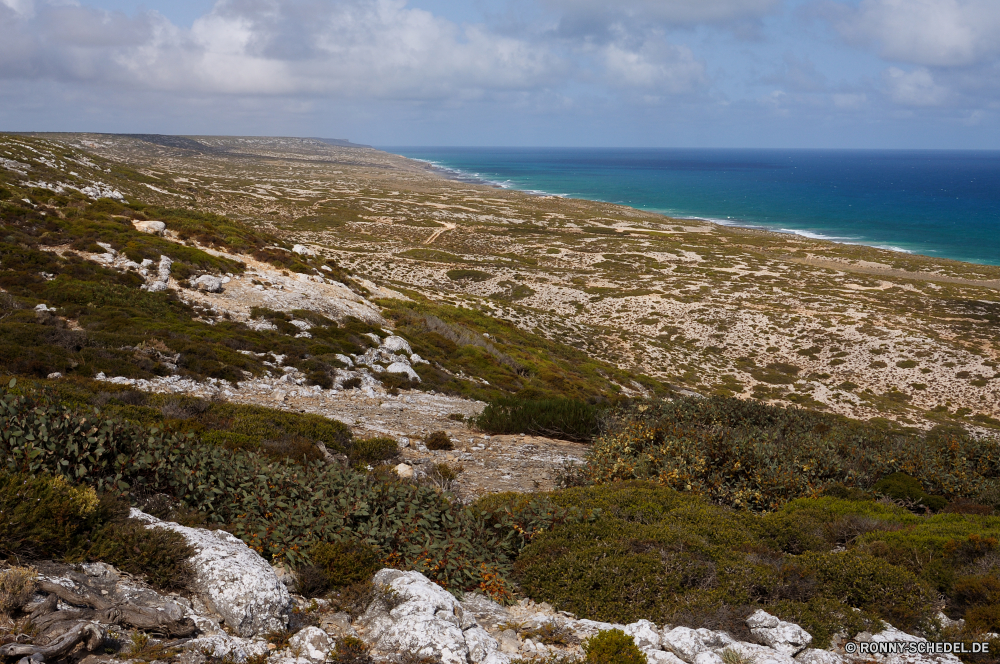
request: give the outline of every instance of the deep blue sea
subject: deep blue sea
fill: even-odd
[[[384,150],[434,164],[452,177],[526,191],[617,203],[674,216],[706,219],[735,225],[754,226],[832,240],[1000,266],[1000,151],[876,151],[832,150],[512,148],[394,147]]]

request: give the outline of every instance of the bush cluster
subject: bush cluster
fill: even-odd
[[[599,632],[585,641],[582,645],[585,655],[586,664],[647,664],[647,657],[635,644],[633,638],[620,629],[613,629]]]
[[[550,496],[554,503],[600,514],[595,521],[570,523],[536,535],[515,562],[515,576],[527,596],[590,619],[624,622],[645,618],[664,623],[715,627],[739,635],[746,630],[743,620],[757,607],[802,625],[814,636],[816,647],[824,647],[840,629],[853,634],[876,627],[881,619],[903,629],[930,629],[938,597],[947,598],[946,613],[981,626],[990,623],[992,607],[1000,596],[1000,556],[997,551],[1000,517],[959,514],[917,515],[894,504],[828,497],[795,500],[769,515],[715,506],[703,498],[650,483],[636,481],[564,490]],[[491,498],[494,507],[517,496]]]
[[[720,397],[706,399],[686,398],[668,402],[636,402],[616,410],[608,419],[606,433],[596,440],[587,460],[590,479],[598,483],[631,479],[650,479],[669,487],[702,495],[722,504],[761,510],[776,509],[793,498],[818,495],[826,488],[836,484],[868,490],[883,477],[902,471],[917,480],[922,495],[933,494],[949,498],[971,497],[1000,478],[1000,447],[994,441],[949,431],[923,434],[802,409],[773,406],[754,401]]]
[[[598,434],[602,409],[581,400],[563,398],[541,399],[526,399],[516,395],[491,401],[474,421],[475,427],[492,434],[528,434],[580,442],[588,442]]]

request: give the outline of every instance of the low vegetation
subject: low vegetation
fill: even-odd
[[[492,434],[528,434],[580,442],[588,442],[598,434],[600,419],[604,409],[580,400],[559,398],[549,399],[526,399],[515,396],[492,400],[474,421],[476,428]]]
[[[1000,447],[991,439],[974,437],[958,429],[940,428],[926,433],[905,429],[886,422],[865,422],[805,409],[770,406],[757,401],[720,397],[706,399],[685,398],[667,402],[640,401],[623,406],[607,418],[606,431],[595,443],[589,454],[587,472],[592,481],[600,483],[634,479],[650,479],[665,486],[701,495],[721,504],[760,510],[775,510],[794,498],[819,495],[825,488],[838,484],[868,490],[884,477],[901,471],[911,477],[909,490],[888,479],[883,492],[894,498],[911,497],[931,509],[942,506],[941,500],[961,497],[974,498],[992,505],[1000,504]],[[930,495],[945,497],[931,500]]]
[[[961,514],[917,515],[892,503],[827,497],[792,501],[779,511],[761,515],[714,505],[699,497],[643,481],[566,490],[551,496],[557,504],[600,512],[593,522],[569,524],[535,536],[514,565],[519,586],[532,598],[591,619],[625,622],[646,618],[659,623],[686,624],[725,629],[738,636],[747,630],[742,621],[757,607],[804,626],[814,637],[816,647],[825,647],[834,633],[846,628],[850,635],[877,627],[879,618],[904,629],[933,632],[936,598],[947,597],[947,610],[953,618],[977,618],[992,631],[999,627],[989,616],[996,576],[1000,571],[1000,517]]]

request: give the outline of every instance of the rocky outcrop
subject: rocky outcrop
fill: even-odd
[[[147,528],[165,528],[181,534],[196,553],[189,561],[194,571],[194,577],[189,585],[194,594],[212,611],[222,618],[227,628],[240,637],[250,637],[285,628],[292,605],[290,594],[272,568],[261,556],[232,534],[221,530],[212,531],[182,526],[175,523],[162,521],[133,508],[130,517],[144,521]]]
[[[762,610],[758,610],[747,619],[746,623],[754,637],[762,644],[786,655],[793,656],[806,648],[812,642],[812,636],[798,625],[780,620]]]
[[[163,235],[167,225],[163,221],[147,220],[133,220],[132,223],[135,229],[143,233],[159,235]]]
[[[193,280],[192,284],[196,289],[212,293],[221,293],[223,290],[223,278],[211,275],[200,275],[197,279]]]

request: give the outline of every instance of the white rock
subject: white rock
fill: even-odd
[[[314,664],[319,664],[325,661],[331,650],[333,643],[329,636],[320,627],[308,626],[296,633],[289,641],[289,647],[298,657],[307,659]]]
[[[796,655],[794,659],[801,664],[843,664],[844,658],[837,654],[826,650],[812,649],[807,648]]]
[[[661,637],[656,625],[650,621],[643,619],[626,626],[623,631],[628,635],[632,637],[637,647],[641,649],[648,648],[659,649],[661,642]]]
[[[411,348],[408,342],[404,338],[397,336],[388,336],[382,343],[383,348],[391,352],[404,352],[408,355],[412,354]]]
[[[132,223],[137,231],[150,234],[162,235],[166,228],[166,224],[161,221],[147,220],[149,221],[139,220],[133,220]]]
[[[200,275],[193,283],[195,287],[199,290],[215,293],[223,292],[223,283],[221,278],[213,275]]]
[[[405,479],[409,479],[413,477],[414,473],[413,467],[405,463],[401,463],[394,467],[394,470],[399,477]]]
[[[671,652],[657,649],[647,648],[641,650],[646,655],[648,664],[684,664],[683,660],[679,658]]]
[[[742,642],[734,642],[724,648],[715,649],[716,653],[721,655],[726,649],[731,650],[741,655],[746,658],[753,660],[754,664],[796,664],[796,660],[787,655],[761,645]]]
[[[416,380],[417,382],[421,382],[419,375],[414,371],[412,367],[401,362],[394,362],[385,368],[385,372],[397,374],[405,374],[412,380]]]
[[[686,627],[674,627],[672,630],[661,632],[661,648],[670,651],[689,664],[693,663],[696,656],[707,649],[700,636],[696,630]]]
[[[381,337],[374,333],[364,333],[363,336],[365,336],[372,340],[376,344],[381,345],[382,341]]]
[[[715,631],[704,628],[700,628],[696,630],[704,645],[711,649],[724,648],[737,642],[727,632],[721,631]]]
[[[499,642],[495,639],[484,629],[477,625],[465,631],[464,635],[466,646],[468,650],[468,660],[473,664],[480,664],[486,661],[489,656],[499,650]]]
[[[758,641],[781,653],[792,656],[807,647],[812,640],[812,636],[801,627],[793,623],[782,621],[760,609],[747,618],[746,624],[751,628],[751,632]]]
[[[354,363],[352,359],[345,355],[341,354],[337,354],[333,357],[339,361],[346,365],[350,368],[354,368]]]
[[[723,661],[720,655],[711,651],[704,651],[697,654],[692,661],[692,664],[723,664]]]
[[[167,256],[161,254],[158,266],[158,275],[159,281],[166,283],[169,280],[171,268],[173,261]]]
[[[419,354],[413,353],[410,357],[411,364],[429,364],[429,361],[423,359]]]
[[[64,375],[60,372],[54,372],[47,375],[48,380],[49,379],[57,379],[62,377]]]
[[[210,635],[193,639],[184,644],[185,649],[193,652],[209,654],[221,660],[225,659],[243,663],[248,658],[265,654],[269,651],[267,642],[262,639],[252,639],[235,637],[225,634]]]
[[[293,252],[300,255],[311,256],[315,256],[315,251],[307,246],[299,244],[295,244],[292,249]]]
[[[509,664],[514,659],[511,655],[498,651],[490,654],[481,664]]]
[[[384,569],[375,574],[372,584],[383,593],[391,593],[395,607],[387,611],[388,605],[382,600],[373,601],[359,621],[365,628],[364,637],[374,649],[384,653],[411,652],[421,657],[436,657],[446,664],[467,664],[469,651],[461,627],[465,613],[459,602],[451,595],[418,572],[404,572],[392,569]]]
[[[285,585],[280,581],[272,568],[261,556],[232,534],[221,530],[210,531],[162,521],[133,508],[129,515],[146,523],[148,528],[164,528],[181,534],[196,553],[188,560],[194,572],[189,586],[207,606],[223,617],[228,628],[241,637],[249,637],[285,628],[292,605],[292,600]]]
[[[169,288],[166,282],[157,281],[148,285],[147,290],[149,292],[160,292],[165,291]]]

